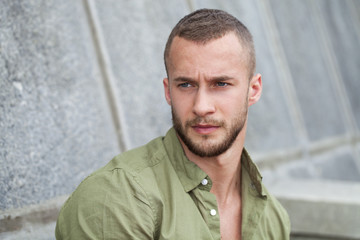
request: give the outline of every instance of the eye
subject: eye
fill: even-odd
[[[229,85],[228,83],[224,82],[218,82],[217,81],[216,86],[223,87],[225,87]]]
[[[186,88],[191,87],[191,84],[187,82],[183,83],[182,83],[178,85],[178,86],[182,88]]]

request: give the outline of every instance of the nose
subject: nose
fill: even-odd
[[[214,101],[211,96],[209,92],[208,93],[206,89],[203,89],[199,88],[197,92],[194,100],[193,111],[194,114],[201,117],[204,117],[215,112],[215,108]]]

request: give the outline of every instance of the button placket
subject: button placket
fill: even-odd
[[[215,195],[210,192],[210,187],[211,189],[212,184],[211,180],[207,177],[206,180],[208,181],[206,186],[203,185],[201,180],[199,186],[199,187],[193,190],[194,198],[198,201],[197,204],[196,204],[205,222],[210,230],[213,237],[213,239],[220,239],[220,220],[217,207],[217,203]]]

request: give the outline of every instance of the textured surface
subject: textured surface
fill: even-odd
[[[320,140],[324,138],[344,134],[345,129],[344,122],[337,116],[341,116],[339,105],[336,99],[333,86],[331,80],[332,76],[329,73],[322,47],[322,43],[319,38],[314,19],[316,17],[314,14],[308,15],[312,10],[312,6],[311,1],[288,1],[284,2],[276,0],[270,1],[280,36],[281,42],[285,51],[286,59],[290,68],[296,91],[300,104],[309,137],[312,140]],[[324,116],[326,116],[326,121],[320,121]]]
[[[1,1],[0,6],[1,11],[0,40],[1,45],[0,60],[0,194],[0,209],[16,208],[36,203],[71,192],[86,175],[112,158],[117,152],[117,142],[97,69],[96,62],[84,11],[80,2],[66,3],[59,1],[45,1],[38,3],[27,1]]]
[[[321,236],[325,239],[360,239],[360,229],[358,228],[360,221],[360,183],[351,183],[332,181],[307,180],[297,181],[288,180],[290,181],[274,182],[271,191],[276,194],[279,198],[284,207],[288,210],[292,224],[292,229],[293,233],[301,234],[311,236],[311,234]],[[290,188],[297,189],[291,193],[283,190]],[[328,220],[333,218],[333,222]]]
[[[360,67],[360,53],[354,49],[360,49],[360,25],[355,22],[360,23],[359,14],[355,7],[360,5],[358,1],[346,1],[345,5],[341,5],[341,2],[332,0],[330,2],[322,0],[324,1],[319,1],[319,7],[325,23],[325,30],[328,31],[330,41],[336,61],[338,65],[339,78],[343,81],[346,91],[346,95],[350,104],[353,113],[356,119],[357,126],[360,126],[360,81],[358,81],[358,74]]]
[[[286,181],[291,179],[295,179],[299,181],[312,179],[315,180],[325,180],[355,182],[360,182],[360,172],[358,168],[356,158],[354,160],[353,149],[349,147],[344,147],[342,148],[338,148],[335,152],[319,154],[311,158],[298,161],[280,166],[275,170],[273,171],[264,170],[262,173],[265,181],[266,181],[270,187],[272,181],[280,178]]]

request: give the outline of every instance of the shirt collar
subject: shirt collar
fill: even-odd
[[[164,145],[170,160],[183,186],[185,191],[188,192],[199,186],[202,180],[206,178],[207,174],[194,163],[187,158],[181,145],[174,128],[171,128],[167,133],[164,139]],[[252,186],[254,186],[258,193],[262,196],[266,196],[263,189],[261,181],[262,177],[260,174],[258,169],[251,159],[244,147],[241,158],[242,165],[242,169],[247,171],[251,181]]]
[[[249,177],[250,183],[252,188],[256,190],[258,194],[264,197],[266,196],[262,183],[262,177],[256,165],[252,160],[245,148],[243,148],[241,159],[241,165],[243,173],[246,171],[248,175],[242,174],[242,181],[243,187],[245,182],[247,182],[246,176],[247,177]]]
[[[194,163],[189,160],[186,156],[178,138],[175,129],[171,128],[167,133],[164,139],[164,145],[170,160],[183,186],[185,191],[188,192],[192,190],[197,187],[204,178],[208,175],[203,171]]]

